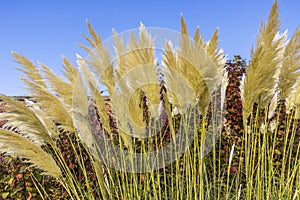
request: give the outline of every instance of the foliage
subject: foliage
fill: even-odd
[[[67,194],[59,183],[53,178],[48,176],[42,175],[40,170],[35,169],[28,164],[24,164],[24,162],[20,159],[14,159],[10,157],[2,155],[0,157],[1,170],[0,173],[1,174],[0,187],[0,198],[3,199],[32,199],[30,200],[46,198],[55,199],[63,199],[67,198]],[[38,191],[43,187],[44,191]]]
[[[172,43],[167,42],[162,57],[165,68],[161,69],[163,80],[160,84],[141,85],[136,89],[136,80],[145,80],[158,81],[153,40],[144,25],[140,26],[138,39],[132,34],[127,46],[117,33],[113,32],[117,55],[116,63],[112,62],[109,52],[103,45],[101,39],[88,22],[88,29],[91,37],[85,36],[91,47],[81,45],[89,55],[89,60],[77,56],[79,69],[69,63],[67,59],[63,57],[65,78],[58,77],[47,66],[40,64],[41,70],[25,57],[14,53],[17,62],[23,66],[21,70],[25,76],[21,78],[32,94],[32,101],[27,101],[23,104],[3,95],[0,97],[10,105],[10,110],[0,116],[6,120],[0,132],[0,151],[13,156],[18,156],[22,160],[7,161],[10,157],[0,160],[9,168],[2,168],[1,186],[5,189],[1,192],[2,198],[57,198],[59,193],[63,198],[78,199],[299,199],[300,182],[299,141],[300,137],[299,102],[300,89],[299,68],[299,47],[300,37],[298,29],[287,43],[287,32],[279,34],[280,24],[277,0],[272,7],[268,21],[261,25],[257,39],[256,46],[252,51],[251,61],[248,65],[240,56],[235,56],[233,60],[226,63],[221,49],[217,49],[218,43],[218,31],[215,32],[209,41],[205,43],[197,28],[192,41],[188,37],[188,29],[182,16],[179,47],[173,48]],[[193,134],[193,142],[181,156],[156,171],[117,170],[118,163],[113,163],[115,151],[107,152],[111,157],[106,161],[99,152],[107,150],[105,141],[131,153],[145,153],[156,150],[176,141],[178,135],[186,137],[191,129]],[[150,132],[151,122],[158,113],[167,119],[165,126],[155,135],[146,139],[131,135],[127,117]],[[226,103],[226,123],[222,130],[214,123],[220,113],[214,111],[215,105]],[[112,102],[106,101],[99,90],[97,81],[101,81],[108,89]],[[220,140],[216,141],[215,135],[210,135],[212,129],[216,131]],[[147,73],[136,66],[146,66],[154,69],[148,68]],[[188,121],[192,119],[199,126],[195,128]],[[157,103],[161,103],[160,111],[153,108]],[[216,101],[210,98],[210,94],[220,98]],[[211,145],[210,153],[206,155],[205,149]],[[198,105],[192,109],[187,109],[189,104]],[[185,78],[186,82],[180,82],[180,75]],[[158,158],[160,163],[165,164],[166,160]],[[58,186],[59,190],[53,190],[53,186]],[[113,113],[107,112],[108,105]],[[35,196],[38,190],[40,196]]]

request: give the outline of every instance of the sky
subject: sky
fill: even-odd
[[[71,62],[75,63],[76,53],[85,58],[86,54],[77,44],[88,44],[81,34],[88,34],[86,20],[88,20],[103,40],[110,37],[113,29],[120,32],[138,28],[141,21],[147,27],[160,27],[180,31],[180,14],[182,13],[186,21],[191,37],[198,26],[205,40],[209,39],[217,27],[219,28],[219,45],[230,60],[235,55],[239,55],[248,60],[250,59],[250,49],[254,47],[259,28],[262,20],[267,20],[269,12],[273,2],[272,0],[206,0],[190,1],[150,0],[146,1],[138,0],[124,1],[82,0],[53,0],[49,1],[29,0],[0,0],[0,9],[0,93],[7,95],[25,95],[30,93],[23,89],[23,85],[20,79],[22,73],[16,70],[19,66],[14,60],[11,54],[12,51],[22,54],[35,63],[41,62],[49,67],[58,74],[62,75],[63,64],[60,56],[65,55]],[[300,0],[279,0],[280,17],[282,21],[281,31],[288,29],[290,37],[300,23]]]

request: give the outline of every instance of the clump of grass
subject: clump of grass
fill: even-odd
[[[299,35],[297,30],[290,41],[286,45],[286,32],[282,34],[279,33],[280,22],[278,18],[278,3],[276,0],[270,12],[269,20],[266,24],[262,24],[257,40],[256,49],[252,51],[252,57],[251,62],[242,81],[241,88],[241,95],[243,106],[244,136],[244,157],[245,159],[243,168],[246,175],[246,199],[257,198],[263,199],[278,198],[293,198],[298,189],[290,186],[299,182],[294,176],[299,171],[298,160],[298,149],[292,152],[291,148],[294,144],[294,140],[296,132],[297,123],[294,119],[294,112],[288,115],[284,118],[285,124],[284,128],[279,127],[279,115],[274,120],[273,115],[275,108],[280,113],[282,108],[280,103],[285,101],[288,95],[293,93],[294,87],[299,79],[298,67],[299,45]],[[279,134],[284,134],[284,142],[281,147],[282,152],[280,161],[274,164],[275,147],[278,142]],[[273,166],[280,165],[281,173]],[[286,188],[285,182],[292,184]],[[291,158],[287,163],[287,157]],[[255,104],[254,111],[252,109]]]
[[[11,110],[0,116],[7,122],[0,132],[0,151],[15,156],[20,156],[49,175],[55,177],[69,195],[70,199],[298,199],[300,186],[299,138],[297,134],[299,123],[299,59],[300,35],[298,29],[287,43],[287,33],[279,34],[280,23],[277,0],[270,11],[268,22],[262,24],[257,39],[256,48],[252,50],[251,61],[241,82],[240,93],[243,109],[243,128],[241,132],[242,147],[235,144],[228,146],[224,156],[222,144],[222,115],[228,78],[224,72],[225,58],[221,49],[218,49],[218,31],[216,30],[208,42],[204,41],[197,28],[192,41],[189,37],[187,25],[181,15],[181,30],[178,47],[174,47],[170,41],[166,42],[162,57],[163,67],[160,71],[164,76],[163,83],[159,80],[153,40],[142,23],[137,38],[133,33],[127,46],[117,33],[113,31],[117,60],[114,62],[99,36],[88,22],[88,29],[91,37],[85,36],[91,47],[80,45],[90,55],[88,60],[77,55],[78,69],[63,57],[65,78],[58,77],[47,66],[40,64],[40,69],[23,56],[13,53],[18,63],[22,65],[23,79],[24,83],[32,94],[33,101],[27,101],[25,105],[1,94],[0,99],[11,105]],[[112,101],[106,101],[99,90],[98,80],[106,86]],[[42,198],[49,198],[42,185],[35,181]],[[164,124],[157,123],[157,114],[166,119]],[[154,153],[153,160],[142,157],[150,152]],[[114,116],[108,115],[106,106],[111,106]],[[172,151],[165,151],[169,144],[180,144],[172,147]],[[141,158],[138,170],[134,162],[136,158]],[[169,157],[154,154],[160,150]],[[188,147],[181,152],[180,142]],[[151,136],[142,138],[143,130]],[[142,84],[142,80],[148,80],[147,84]],[[152,163],[158,163],[160,167],[155,167]]]

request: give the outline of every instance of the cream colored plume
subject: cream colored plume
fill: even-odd
[[[30,163],[34,166],[44,171],[43,174],[49,175],[58,178],[62,176],[61,172],[59,168],[54,160],[51,155],[42,150],[42,148],[36,145],[36,144],[22,136],[14,132],[6,130],[0,129],[0,152],[5,153],[9,155],[11,155],[15,157],[19,157],[28,159],[28,161],[25,161]]]
[[[73,122],[79,137],[83,143],[87,146],[92,153],[95,153],[96,151],[95,149],[96,147],[94,139],[88,119],[88,111],[89,103],[86,89],[83,81],[81,77],[82,76],[78,76],[77,80],[75,80],[72,98],[73,99],[72,104],[72,108],[71,110]]]
[[[95,100],[96,101],[92,104],[96,107],[101,120],[101,122],[105,130],[109,133],[111,132],[110,128],[110,124],[109,120],[105,106],[106,103],[103,97],[100,92],[98,85],[99,84],[94,75],[89,69],[86,64],[84,59],[81,56],[77,55],[77,62],[83,75],[85,81],[87,85],[89,92],[89,93],[94,101]]]
[[[287,112],[289,112],[295,104],[296,102],[295,103],[296,98],[295,97],[296,83],[300,76],[300,29],[297,29],[287,44],[284,53],[284,59],[282,65],[282,69],[280,73],[278,88],[279,86],[280,95],[281,99],[286,100]]]
[[[298,78],[295,88],[294,97],[294,102],[296,103],[294,103],[296,110],[296,111],[295,115],[296,119],[300,119],[300,78]]]
[[[196,85],[193,86],[190,82],[188,74],[183,74],[181,69],[179,65],[179,59],[173,49],[171,41],[166,43],[163,59],[163,64],[164,66],[163,71],[164,75],[165,87],[167,88],[168,100],[176,109],[180,114],[184,113],[186,109],[190,106],[196,105],[198,98],[197,94],[195,90]]]
[[[197,30],[193,40],[190,39],[188,35],[188,30],[185,21],[181,15],[181,29],[180,46],[173,51],[172,46],[168,41],[166,45],[163,57],[163,62],[166,67],[165,72],[166,86],[171,91],[180,91],[182,88],[178,82],[180,80],[186,80],[188,83],[188,87],[192,88],[194,95],[192,95],[191,94],[191,101],[199,101],[199,103],[202,114],[205,114],[210,100],[210,95],[216,87],[216,83],[221,84],[221,75],[219,72],[218,66],[203,45],[203,41],[199,34]],[[182,97],[179,95],[189,96],[189,94],[184,93],[189,90],[178,92],[176,92],[177,97],[172,97],[172,93],[169,98],[174,100],[172,101],[177,101],[175,105],[180,108],[186,103],[181,101]],[[177,82],[172,82],[172,77],[167,77],[172,75],[172,73],[168,73],[168,70],[176,71],[182,78],[177,80]],[[214,47],[210,47],[210,50],[213,51]],[[215,38],[211,40],[215,43]],[[192,99],[195,95],[196,98],[197,99]],[[186,84],[184,87],[187,88]]]
[[[50,68],[45,65],[41,63],[40,66],[41,66],[43,75],[46,78],[44,79],[49,85],[49,90],[53,92],[62,102],[67,109],[70,109],[72,104],[72,99],[73,83],[69,83],[65,82],[62,78],[55,74]],[[77,75],[78,77],[78,72]]]
[[[94,30],[89,22],[87,22],[88,26],[88,30],[91,37],[91,38],[87,36],[84,36],[87,41],[89,42],[92,47],[93,48],[90,48],[80,44],[79,46],[81,46],[88,54],[86,61],[89,67],[92,69],[96,76],[97,80],[98,80],[107,87],[109,94],[112,95],[113,89],[115,86],[114,68],[113,63],[111,60],[109,51],[104,47],[102,41],[100,37]]]
[[[46,87],[45,80],[36,66],[32,63],[25,57],[16,53],[13,54],[13,55],[18,63],[22,65],[21,71],[24,73],[25,77],[22,77],[21,79],[27,87],[28,90],[32,93],[32,97],[37,101],[37,106],[39,106],[53,122],[60,124],[59,127],[63,128],[65,131],[69,131],[73,132],[74,130],[71,116],[70,116],[68,104],[64,103],[63,98],[67,96],[53,94],[52,90]],[[43,66],[44,70],[44,74],[48,80],[51,79],[52,83],[52,89],[54,86],[60,88],[61,80],[61,79],[56,76],[52,71],[45,66]],[[68,94],[68,88],[61,88],[63,90],[57,92],[64,94]],[[34,76],[31,74],[34,73]]]
[[[123,39],[119,37],[117,33],[113,31],[113,36],[115,43],[115,50],[117,55],[116,64],[116,88],[111,96],[112,102],[112,108],[119,120],[118,126],[127,134],[139,132],[146,126],[143,116],[144,108],[140,105],[144,104],[142,100],[144,94],[147,98],[147,102],[152,116],[157,116],[157,110],[160,100],[160,91],[157,73],[157,63],[155,57],[154,43],[145,26],[142,23],[139,29],[139,36],[137,39],[132,32],[128,43],[125,47]],[[124,135],[123,139],[129,141]],[[132,127],[128,128],[128,122]]]
[[[245,78],[243,77],[240,88],[241,92],[241,96],[243,105],[243,115],[244,123],[246,123],[246,120],[252,111],[253,104],[258,103],[262,109],[269,104],[276,90],[278,84],[278,80],[279,72],[282,62],[283,58],[283,51],[284,45],[286,38],[286,32],[282,34],[278,34],[280,23],[278,16],[278,3],[279,2],[275,1],[270,12],[269,18],[267,23],[262,25],[260,28],[258,36],[257,35],[256,49],[252,50],[251,61],[248,67]]]
[[[215,80],[219,80],[220,82],[221,78],[219,78],[223,75],[223,71],[227,58],[224,54],[224,53],[223,49],[218,49],[218,47],[219,29],[217,28],[213,34],[209,41],[205,42],[202,36],[200,36],[199,30],[198,26],[197,28],[194,35],[194,42],[196,43],[205,49],[207,53],[213,60],[217,66],[218,76],[219,77]],[[217,87],[220,83],[216,83]]]
[[[0,118],[3,120],[7,120],[3,127],[4,129],[17,131],[21,134],[33,141],[38,145],[42,145],[46,143],[53,144],[52,136],[56,136],[55,130],[53,126],[49,126],[48,129],[44,126],[51,123],[48,118],[40,113],[37,115],[33,110],[36,108],[30,108],[21,102],[18,101],[4,95],[0,95],[0,99],[6,102],[11,107],[9,111],[4,113],[0,113]],[[38,110],[35,112],[39,112]]]
[[[46,88],[46,84],[44,82],[39,70],[37,68],[29,59],[24,56],[21,55],[15,52],[12,52],[12,54],[16,60],[16,62],[20,64],[23,68],[17,69],[26,75],[30,81],[35,83],[41,87]]]

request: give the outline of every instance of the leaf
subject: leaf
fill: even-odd
[[[1,194],[2,198],[5,199],[7,198],[10,193],[9,192],[5,192]]]

